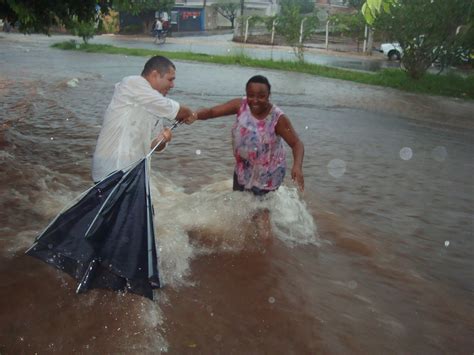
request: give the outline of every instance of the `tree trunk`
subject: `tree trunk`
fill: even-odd
[[[204,23],[204,30],[208,29],[207,28],[207,13],[206,8],[207,4],[207,0],[203,0],[203,7]]]
[[[366,54],[370,56],[371,54],[372,56],[373,40],[373,29],[369,27],[368,33],[367,46],[366,50]]]

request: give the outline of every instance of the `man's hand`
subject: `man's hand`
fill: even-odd
[[[192,112],[192,114],[188,116],[185,119],[184,117],[184,122],[189,125],[190,124],[192,124],[194,122],[198,119],[198,115],[197,112]]]
[[[160,143],[158,147],[157,146],[156,151],[160,151],[164,149],[166,145],[166,143],[170,142],[172,138],[172,132],[170,128],[164,128],[161,132],[157,134],[157,135],[153,140],[151,144],[151,149],[155,147],[158,143]]]
[[[172,132],[170,128],[164,128],[162,132],[161,132],[163,140],[167,143],[171,141],[172,137]]]

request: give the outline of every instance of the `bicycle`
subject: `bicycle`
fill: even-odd
[[[167,32],[166,30],[156,31],[158,30],[154,31],[154,43],[160,45],[165,43],[166,42]]]

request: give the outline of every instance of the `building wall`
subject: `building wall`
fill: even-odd
[[[193,7],[189,6],[183,7],[179,7],[175,6],[172,10],[171,15],[171,24],[173,32],[192,31],[203,31],[205,26],[204,11],[203,7]]]
[[[210,6],[206,6],[205,13],[205,29],[207,30],[211,30],[219,28],[231,28],[231,22],[226,18],[217,12],[214,8]],[[236,21],[238,20],[234,20],[234,24]]]
[[[344,0],[316,0],[315,3],[317,4],[328,5],[345,6],[346,6]]]
[[[277,0],[245,0],[245,15],[250,15],[271,16],[278,12]],[[225,27],[230,27],[231,25],[230,21],[215,11],[212,6],[216,1],[214,0],[206,0],[205,14],[203,20],[203,30],[210,30]],[[188,7],[196,7],[203,8],[203,0],[176,0],[176,5],[173,11],[183,6]]]

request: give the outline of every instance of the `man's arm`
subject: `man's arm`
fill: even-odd
[[[177,120],[180,122],[184,120],[193,115],[193,111],[188,107],[180,105],[180,107],[176,116],[176,120]],[[187,121],[186,122],[187,124]]]

